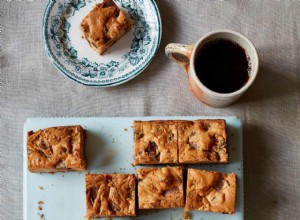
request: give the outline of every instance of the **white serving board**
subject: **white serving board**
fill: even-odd
[[[134,120],[165,120],[178,119],[185,120],[204,119],[208,117],[196,117],[121,117],[67,118],[28,118],[24,126],[23,155],[23,213],[25,220],[40,220],[40,214],[43,214],[45,220],[84,220],[86,211],[85,196],[85,185],[84,176],[86,172],[79,173],[75,172],[70,172],[50,174],[46,173],[41,174],[28,172],[27,166],[26,147],[26,140],[27,132],[31,130],[35,131],[39,129],[56,126],[75,125],[80,125],[87,130],[87,135],[86,152],[88,163],[87,172],[96,173],[135,173],[136,168],[131,165],[133,161],[133,131],[132,126]],[[192,166],[198,168],[215,171],[232,172],[236,173],[238,177],[237,189],[236,212],[234,215],[195,211],[191,212],[193,220],[243,220],[244,216],[244,210],[243,197],[244,193],[243,186],[243,157],[242,134],[242,127],[240,119],[236,117],[209,117],[210,118],[222,118],[226,120],[228,128],[228,140],[230,165],[210,165]],[[183,209],[165,209],[161,210],[139,210],[137,217],[130,219],[157,220],[170,220],[183,219]],[[42,210],[38,210],[38,202],[43,200]]]

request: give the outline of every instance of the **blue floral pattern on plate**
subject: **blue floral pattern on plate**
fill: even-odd
[[[70,28],[72,24],[67,20],[74,15],[88,4],[93,2],[93,0],[54,0],[49,2],[44,16],[43,33],[46,50],[53,64],[64,74],[70,78],[84,85],[104,87],[116,85],[123,83],[133,78],[143,71],[150,63],[158,49],[161,37],[161,23],[158,10],[154,0],[114,0],[120,7],[129,14],[130,19],[134,21],[133,34],[133,38],[131,43],[125,53],[119,54],[118,60],[111,59],[109,62],[96,62],[91,60],[86,57],[78,57],[78,50],[71,44]]]

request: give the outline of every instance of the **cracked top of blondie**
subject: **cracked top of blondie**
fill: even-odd
[[[146,168],[137,170],[138,176],[138,192],[139,208],[143,209],[147,209],[158,208],[158,209],[165,208],[169,208],[184,207],[183,178],[183,172],[181,167],[165,167],[163,168]]]
[[[136,216],[135,203],[135,192],[136,180],[134,174],[86,174],[85,178],[86,184],[86,192],[87,214],[87,218],[100,217],[129,216]]]
[[[35,132],[32,131],[28,132],[27,139],[27,151],[28,167],[29,171],[34,172],[47,172],[70,171],[68,170],[77,171],[82,171],[86,170],[86,159],[84,149],[85,141],[86,137],[85,130],[80,126],[63,126],[61,127],[55,127],[39,130]]]
[[[236,174],[233,173],[229,174],[218,172],[207,171],[194,169],[188,169],[188,173],[186,195],[186,210],[196,210],[218,212],[224,213],[233,214],[235,210],[236,186],[236,181],[237,179]]]

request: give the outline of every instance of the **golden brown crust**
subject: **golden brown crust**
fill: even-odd
[[[104,0],[104,2],[96,5],[94,9],[84,18],[80,25],[80,29],[83,37],[87,40],[90,46],[101,55],[102,54],[119,39],[127,32],[131,29],[131,25],[125,15],[112,0]]]
[[[162,164],[191,164],[214,163],[228,163],[227,135],[226,130],[226,124],[225,120],[219,119],[212,119],[208,120],[182,121],[171,120],[167,121],[134,121],[134,164],[137,165]]]
[[[230,214],[234,214],[235,210],[236,186],[236,174],[227,174],[219,172],[215,172],[199,170],[195,169],[188,169],[188,174],[186,194],[186,206],[185,206],[187,210],[195,210],[217,212],[225,213]]]
[[[85,141],[86,137],[85,130],[80,126],[63,126],[61,127],[56,127],[48,128],[34,132],[30,131],[27,136],[27,149],[28,167],[29,171],[34,172],[48,172],[71,171],[82,171],[86,170],[86,159],[84,150],[85,146]]]
[[[134,121],[134,165],[145,164],[174,164],[178,163],[177,146],[177,128],[175,124],[170,121],[150,121],[146,122],[138,121]]]
[[[85,178],[86,186],[86,192],[87,218],[107,217],[124,216],[136,216],[135,201],[135,192],[136,180],[134,174],[86,174]]]
[[[184,206],[183,181],[182,167],[167,167],[163,168],[146,168],[137,170],[138,176],[138,191],[139,209],[150,209],[157,208],[155,209],[168,208],[176,208]]]
[[[178,143],[179,159],[179,163],[185,163],[189,164],[198,163],[228,163],[227,137],[226,130],[226,124],[225,120],[217,119],[213,119],[211,120],[204,120],[188,121],[179,123],[178,132]]]

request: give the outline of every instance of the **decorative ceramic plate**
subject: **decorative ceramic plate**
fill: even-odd
[[[90,86],[107,87],[121,84],[133,78],[142,72],[151,62],[159,47],[162,32],[160,15],[156,4],[154,0],[115,0],[116,4],[124,11],[132,24],[133,28],[107,51],[101,56],[96,53],[81,36],[80,29],[80,23],[83,19],[93,8],[97,3],[101,3],[103,0],[49,0],[43,19],[43,38],[46,50],[51,61],[59,71],[71,79],[79,83]]]

